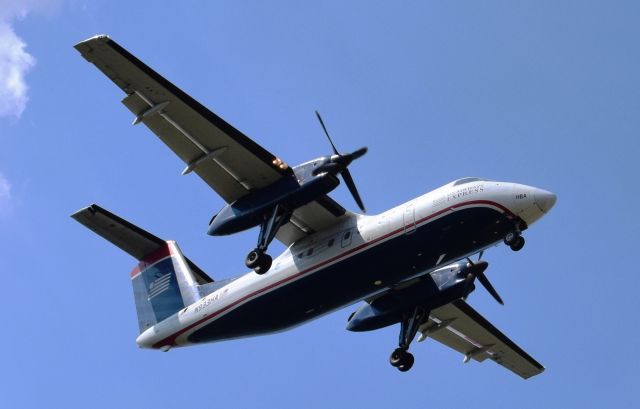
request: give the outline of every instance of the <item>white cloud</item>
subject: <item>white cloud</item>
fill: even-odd
[[[24,110],[28,99],[27,93],[28,87],[25,81],[25,75],[35,65],[36,59],[25,51],[26,44],[15,32],[13,26],[16,20],[23,19],[32,11],[49,11],[56,7],[56,0],[0,0],[0,116],[12,116],[18,119]]]
[[[26,52],[24,49],[26,45],[15,33],[10,25],[5,22],[0,22],[0,116],[12,116],[19,118],[24,110],[28,99],[27,94],[27,85],[24,78],[26,73],[35,63],[35,58]]]
[[[0,214],[7,210],[8,210],[11,198],[11,186],[7,179],[0,173]]]

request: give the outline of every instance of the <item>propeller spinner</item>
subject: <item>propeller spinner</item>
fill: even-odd
[[[359,158],[367,152],[367,147],[361,148],[353,152],[345,154],[340,154],[337,150],[318,111],[315,111],[317,117],[322,127],[322,128],[330,143],[334,153],[328,161],[314,171],[314,174],[317,174],[327,172],[334,174],[340,174],[357,204],[362,211],[366,212],[363,202],[356,187],[355,183],[348,169],[348,167],[354,160]]]

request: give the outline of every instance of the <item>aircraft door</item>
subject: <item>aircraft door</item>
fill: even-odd
[[[413,204],[409,204],[405,209],[403,217],[404,229],[405,234],[410,234],[416,231],[415,215],[415,210]]]

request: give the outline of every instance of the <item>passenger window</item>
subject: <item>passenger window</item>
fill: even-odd
[[[329,240],[327,245],[328,247],[332,247],[335,241],[333,238]]]
[[[302,258],[304,254],[303,252],[299,253],[297,256],[298,258]]]
[[[341,247],[343,247],[343,248],[350,245],[351,243],[351,236],[352,238],[351,230],[348,230],[343,234],[341,243]]]
[[[307,256],[311,256],[313,253],[313,248],[309,248],[309,250],[307,252]]]

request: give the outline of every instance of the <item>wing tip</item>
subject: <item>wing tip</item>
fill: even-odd
[[[93,214],[102,209],[98,205],[94,203],[82,208],[71,214],[70,217],[78,221],[81,216],[87,212],[87,211]]]
[[[101,43],[105,43],[109,41],[110,41],[110,37],[108,35],[104,34],[98,34],[82,41],[81,41],[74,45],[74,49],[75,48],[82,53],[86,49],[90,48],[90,44]]]

